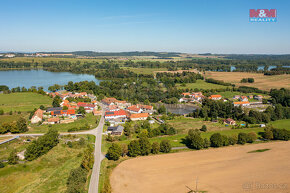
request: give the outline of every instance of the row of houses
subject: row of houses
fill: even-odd
[[[46,94],[50,95],[49,96],[53,97],[58,96],[63,99],[68,98],[66,97],[79,98],[84,98],[88,97],[88,94],[85,92],[78,93],[66,92],[51,92]]]

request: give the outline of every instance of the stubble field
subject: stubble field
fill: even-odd
[[[111,183],[113,192],[124,193],[142,192],[143,193],[165,192],[169,193],[178,192],[189,192],[196,189],[196,180],[198,177],[198,190],[210,192],[233,192],[237,193],[244,192],[253,192],[257,193],[272,192],[289,192],[290,188],[289,177],[290,179],[290,167],[289,163],[290,155],[290,142],[273,142],[271,143],[263,143],[251,145],[238,146],[187,152],[169,154],[153,156],[141,157],[125,161],[115,168],[111,177]],[[252,153],[248,152],[261,149],[271,149],[267,151]]]

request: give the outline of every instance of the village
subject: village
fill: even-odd
[[[102,110],[97,101],[95,96],[86,92],[76,93],[65,91],[60,91],[58,92],[51,92],[46,94],[53,98],[57,96],[61,99],[59,107],[50,107],[46,109],[37,109],[31,119],[31,124],[40,124],[47,125],[72,123],[77,120],[84,117],[84,113],[91,113],[95,116],[102,116]],[[109,126],[105,134],[122,135],[124,128],[122,125],[129,121],[141,121],[148,120],[148,117],[158,112],[151,105],[135,104],[122,100],[118,100],[115,98],[103,98],[100,102],[104,107],[105,114],[103,115],[105,120],[109,125]],[[184,103],[202,105],[202,101],[206,98],[217,101],[221,100],[224,102],[231,101],[235,107],[241,106],[243,108],[260,108],[259,111],[264,111],[268,104],[262,104],[263,95],[250,95],[246,96],[240,95],[236,95],[230,99],[218,94],[209,96],[209,97],[204,96],[202,92],[186,92],[181,94],[180,103]],[[230,118],[222,120],[225,125],[236,125],[236,121]],[[157,119],[160,124],[164,121]],[[154,123],[154,120],[150,119],[150,123]],[[250,99],[254,102],[249,102]],[[260,126],[265,126],[264,124]]]

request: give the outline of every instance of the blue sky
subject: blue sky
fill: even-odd
[[[51,0],[47,1],[25,0],[4,1],[0,0],[0,51],[67,51],[88,50],[104,52],[133,51],[172,51],[192,53],[236,53],[259,54],[263,53],[270,54],[290,54],[290,1],[284,0],[165,0],[138,0],[130,1],[126,0],[120,1],[100,0]],[[249,9],[277,9],[278,21],[274,23],[249,23]]]

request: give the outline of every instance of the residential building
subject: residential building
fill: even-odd
[[[31,123],[33,124],[41,122],[43,118],[43,110],[39,109],[36,111],[35,112],[31,119]]]
[[[93,104],[81,102],[78,102],[77,105],[78,107],[82,107],[92,110],[95,108],[95,105]]]
[[[105,98],[107,99],[102,99],[101,103],[102,102],[104,104],[110,106],[108,105],[112,105],[118,100],[115,98]]]
[[[99,110],[95,109],[93,111],[94,116],[102,115],[102,111],[97,111]]]
[[[243,102],[244,102],[248,101],[248,97],[246,96],[241,96],[239,100]]]
[[[254,99],[258,100],[262,100],[263,98],[263,96],[261,95],[258,95],[254,96]]]
[[[222,99],[222,96],[220,95],[212,95],[208,98],[214,100],[218,100]]]
[[[133,105],[127,108],[127,110],[131,113],[141,113],[142,111],[142,109],[137,107],[136,105]]]
[[[124,127],[120,125],[119,125],[115,127],[108,127],[107,131],[109,132],[107,133],[111,133],[113,135],[122,135],[123,133]]]
[[[149,114],[147,113],[139,113],[135,114],[131,114],[130,118],[132,121],[145,120],[148,118]]]
[[[237,106],[242,106],[243,107],[248,106],[251,104],[247,101],[243,102],[234,102],[234,103],[235,108]]]
[[[47,120],[47,124],[56,124],[60,122],[60,119],[57,117],[53,117],[55,118],[50,118]]]
[[[63,109],[62,107],[50,107],[52,108],[47,108],[46,112],[47,111],[48,112],[55,111],[59,111]]]
[[[224,120],[224,124],[235,125],[236,123],[236,121],[230,118]]]
[[[130,113],[124,110],[121,110],[117,111],[109,111],[105,112],[105,119],[107,120],[119,118],[126,118],[130,116]]]

